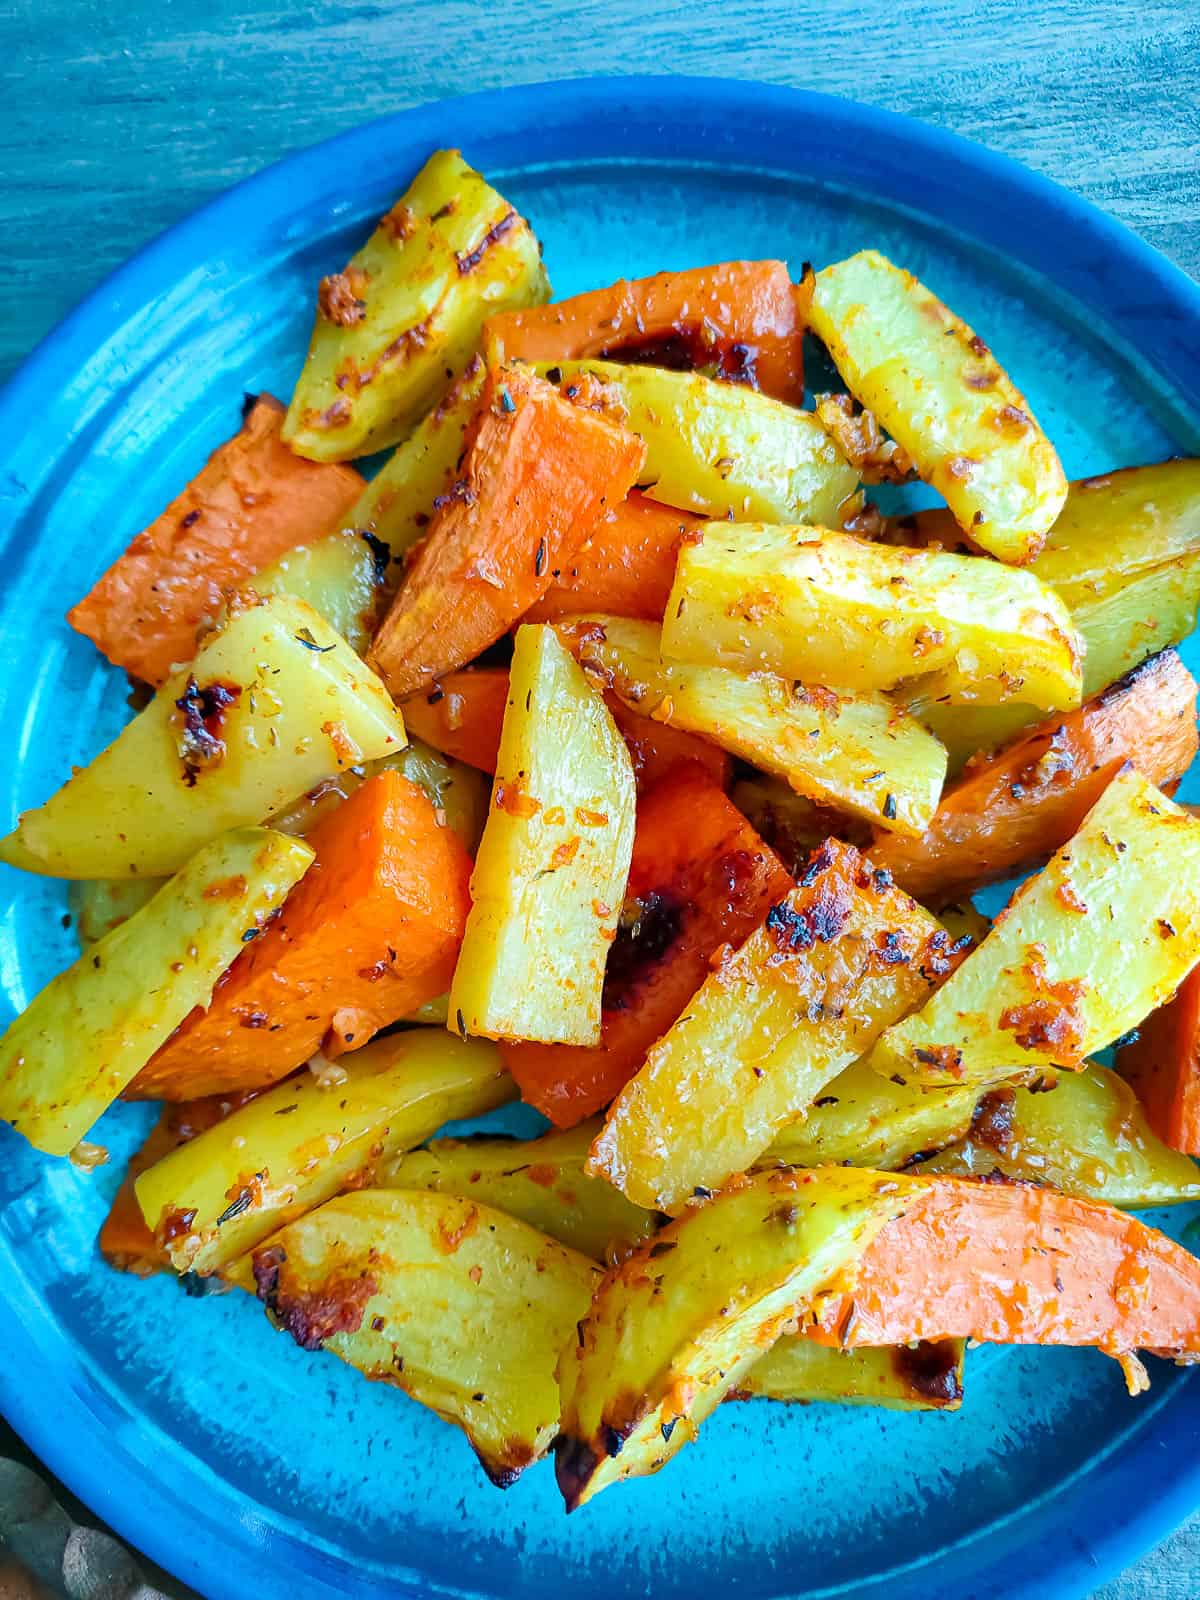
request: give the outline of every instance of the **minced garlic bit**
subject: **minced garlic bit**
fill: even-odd
[[[349,1074],[345,1068],[336,1062],[330,1061],[319,1050],[307,1063],[308,1070],[315,1079],[319,1088],[325,1090],[336,1088],[348,1081]]]
[[[81,1141],[69,1152],[69,1158],[73,1166],[84,1172],[90,1172],[108,1163],[110,1159],[110,1152],[106,1147],[87,1141]]]

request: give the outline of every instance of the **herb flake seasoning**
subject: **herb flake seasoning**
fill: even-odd
[[[335,644],[320,646],[311,632],[307,627],[302,627],[293,637],[306,648],[314,653],[328,653],[336,648]]]
[[[894,820],[897,815],[897,804],[895,794],[888,793],[884,802],[882,816],[887,820]]]
[[[546,538],[542,537],[539,542],[535,556],[534,569],[535,575],[539,577],[543,575],[545,568],[547,556]]]
[[[515,414],[516,406],[510,392],[507,387],[501,386],[498,391],[501,406],[503,411],[508,414]]]

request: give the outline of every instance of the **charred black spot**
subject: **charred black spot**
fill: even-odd
[[[813,853],[799,879],[799,887],[804,888],[811,887],[821,875],[829,869],[833,863],[835,853],[827,841]]]
[[[570,1512],[578,1506],[582,1494],[598,1465],[598,1458],[586,1441],[561,1435],[555,1445],[555,1472],[557,1484],[565,1503],[566,1510]]]
[[[1003,1151],[1011,1140],[1015,1110],[1015,1092],[1011,1089],[998,1089],[983,1095],[976,1107],[970,1127],[970,1138],[997,1151]]]
[[[901,1345],[893,1348],[892,1356],[897,1372],[913,1390],[935,1403],[948,1405],[961,1401],[962,1393],[957,1346],[951,1341],[922,1341],[912,1348]]]
[[[465,276],[475,269],[489,248],[515,226],[518,221],[517,213],[511,210],[491,227],[479,242],[471,251],[456,256],[456,267],[460,276]]]
[[[386,580],[391,558],[391,551],[389,545],[368,529],[359,529],[359,535],[370,549],[373,560],[373,581],[377,587],[382,585]]]
[[[678,939],[682,926],[684,911],[682,904],[669,894],[656,891],[626,904],[616,930],[616,936],[608,952],[602,996],[602,1008],[613,1012],[626,1009],[649,968],[662,959]]]
[[[876,952],[880,960],[886,965],[900,965],[909,963],[910,953],[904,948],[903,937],[899,931],[890,930],[881,932],[876,939]]]
[[[187,786],[194,786],[200,773],[219,765],[225,757],[226,749],[223,737],[225,714],[242,694],[239,686],[217,681],[201,686],[193,675],[189,675],[184,693],[175,703],[174,721],[180,732],[178,747]]]
[[[606,1453],[610,1458],[618,1456],[623,1448],[626,1441],[626,1432],[611,1425],[605,1424],[602,1429],[604,1446]]]

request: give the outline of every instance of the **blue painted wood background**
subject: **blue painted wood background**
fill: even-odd
[[[212,194],[281,155],[387,111],[472,89],[592,73],[672,71],[754,78],[843,94],[916,115],[1013,155],[1107,209],[1200,277],[1200,3],[1196,0],[895,0],[876,9],[855,0],[578,0],[405,0],[0,0],[0,379],[108,269]],[[1123,1578],[1099,1591],[1096,1600],[1194,1600],[1200,1592],[1199,1518]]]

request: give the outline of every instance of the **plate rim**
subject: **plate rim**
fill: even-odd
[[[898,179],[897,153],[920,158],[925,187],[913,209],[1002,250],[1026,229],[1020,261],[1101,314],[1174,391],[1200,413],[1200,285],[1122,223],[1014,159],[911,117],[827,94],[744,79],[655,75],[616,75],[554,80],[437,100],[379,117],[297,150],[218,193],[113,270],[43,337],[0,389],[0,438],[20,439],[41,395],[52,394],[166,289],[249,207],[285,210],[314,162],[329,164],[383,138],[415,151],[434,147],[449,125],[467,149],[514,127],[533,132],[525,107],[553,111],[565,128],[589,117],[603,145],[613,112],[657,113],[663,160],[684,112],[694,144],[710,129],[746,155],[752,116],[797,135],[814,126],[863,144],[844,153],[845,181],[872,193],[881,150]],[[289,1577],[304,1578],[306,1595],[420,1596],[441,1591],[419,1573],[374,1578],[358,1564],[305,1541],[275,1515],[263,1517],[247,1494],[226,1484],[200,1456],[170,1461],[174,1484],[158,1483],[104,1421],[114,1403],[13,1259],[12,1294],[0,1301],[0,1340],[11,1358],[0,1365],[0,1410],[47,1467],[134,1546],[214,1600],[228,1594],[232,1560],[254,1561],[263,1596],[290,1594]],[[1027,1524],[997,1560],[978,1565],[978,1550],[952,1544],[943,1557],[918,1569],[947,1578],[958,1563],[974,1594],[1041,1600],[1053,1581],[1056,1595],[1085,1594],[1135,1560],[1200,1505],[1200,1460],[1188,1465],[1188,1442],[1200,1433],[1200,1387],[1182,1379],[1126,1448],[1095,1457],[1047,1497],[1001,1520],[1006,1531]],[[943,209],[965,179],[987,187],[990,209],[963,215]],[[19,520],[36,490],[12,478],[0,484],[0,518]],[[1099,1485],[1118,1498],[1122,1514],[1096,1529],[1085,1515]],[[856,1594],[895,1593],[906,1567],[867,1579]],[[1055,264],[1049,247],[1064,228],[1081,251]],[[131,1404],[123,1414],[133,1430],[163,1431]],[[716,165],[788,172],[762,161],[718,159]],[[1137,281],[1138,296],[1113,302],[1120,282]],[[300,1563],[290,1575],[278,1565],[285,1547]],[[188,1486],[208,1503],[205,1513],[183,1492]],[[620,159],[621,151],[596,149],[595,159]],[[1085,1518],[1068,1521],[1073,1502]]]

